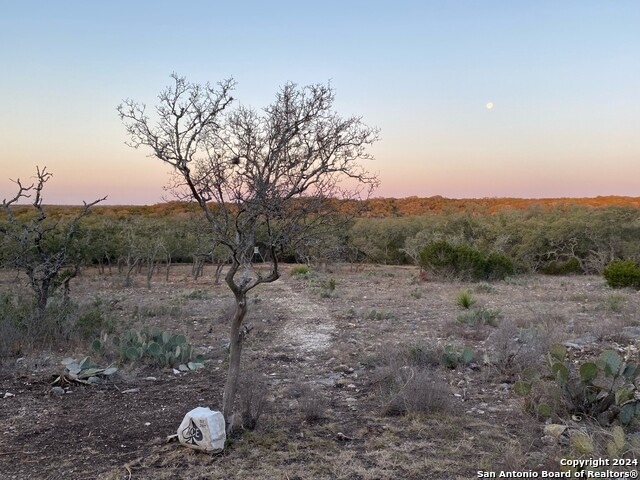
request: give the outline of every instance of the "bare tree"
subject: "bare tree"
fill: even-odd
[[[197,201],[209,222],[214,241],[226,247],[230,251],[231,263],[225,279],[235,298],[235,310],[231,319],[229,368],[223,398],[223,413],[230,429],[233,423],[233,405],[239,377],[241,351],[247,330],[243,323],[247,310],[247,293],[260,284],[276,281],[280,276],[278,252],[284,247],[334,232],[342,219],[336,210],[357,204],[338,200],[366,196],[378,183],[376,177],[366,172],[359,162],[371,158],[365,149],[377,140],[378,131],[363,124],[358,117],[342,118],[333,111],[334,93],[329,85],[300,86],[288,82],[277,94],[275,102],[261,112],[242,106],[230,111],[232,80],[226,80],[215,87],[190,83],[174,74],[174,84],[161,92],[153,124],[143,105],[128,99],[117,108],[130,137],[130,146],[151,148],[153,155],[174,168],[171,190],[181,199]],[[258,240],[268,249],[271,261],[267,272],[253,268],[252,260]],[[342,188],[341,181],[347,179],[349,186]]]
[[[0,229],[11,246],[5,246],[10,253],[9,265],[25,272],[36,298],[36,317],[41,318],[44,314],[49,297],[62,285],[64,289],[64,299],[68,301],[69,289],[69,282],[78,272],[78,258],[73,253],[73,240],[77,233],[79,221],[89,213],[90,207],[106,199],[106,196],[87,204],[85,201],[82,210],[67,223],[61,225],[58,219],[49,219],[42,204],[43,200],[42,191],[46,182],[51,178],[52,174],[37,167],[36,181],[28,186],[24,186],[18,178],[15,182],[19,188],[17,194],[10,200],[4,199],[2,205],[8,221]],[[35,194],[31,203],[33,212],[24,216],[15,215],[13,207],[22,199],[30,198]]]

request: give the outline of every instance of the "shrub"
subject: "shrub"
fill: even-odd
[[[102,304],[99,299],[89,306],[80,306],[70,301],[65,302],[60,296],[51,297],[44,311],[36,316],[35,301],[19,296],[5,293],[0,295],[0,357],[18,355],[24,346],[47,345],[63,345],[72,340],[89,338],[98,335],[104,331],[109,332],[113,330],[113,320],[107,317]]]
[[[382,387],[383,403],[383,413],[390,416],[423,413],[429,413],[445,411],[449,407],[451,393],[447,384],[427,369],[404,368],[390,372],[386,386]]]
[[[201,300],[206,299],[208,295],[206,291],[198,289],[196,289],[185,295],[185,298],[191,300]]]
[[[617,288],[632,287],[640,289],[640,267],[635,262],[631,261],[614,260],[605,267],[603,273],[608,285],[613,288]]]
[[[474,288],[475,292],[486,293],[495,293],[496,290],[494,286],[486,282],[482,282],[477,284]]]
[[[408,347],[404,346],[386,347],[375,360],[376,365],[373,382],[377,388],[384,415],[401,415],[445,411],[448,407],[451,394],[449,386],[436,375],[433,368],[441,364],[442,348],[433,348],[427,345],[412,345]]]
[[[335,291],[336,286],[336,282],[334,278],[331,278],[327,280],[322,280],[320,283],[321,288],[329,292],[331,292]]]
[[[457,255],[455,247],[443,240],[430,243],[423,248],[419,253],[419,262],[421,267],[432,270],[434,274],[445,275],[449,274],[456,275]]]
[[[488,255],[467,245],[453,246],[446,241],[442,240],[427,245],[419,252],[419,263],[422,268],[432,271],[434,274],[446,277],[452,277],[467,280],[501,280],[514,273],[513,261],[509,257],[494,252]]]
[[[372,320],[388,320],[396,318],[394,317],[396,316],[392,313],[387,311],[377,311],[376,309],[372,309],[367,316],[367,319]]]
[[[266,402],[266,384],[260,375],[255,370],[249,370],[243,376],[238,386],[238,390],[241,406],[241,415],[242,427],[248,430],[255,430],[259,419],[263,412]]]
[[[515,270],[513,262],[510,258],[504,255],[493,252],[487,257],[484,269],[484,274],[483,278],[487,280],[501,280],[514,274]]]
[[[544,266],[541,270],[542,273],[550,275],[559,275],[580,274],[584,273],[583,269],[578,259],[573,257],[568,260],[563,262],[551,262]]]
[[[532,326],[526,329],[520,329],[511,319],[500,323],[496,330],[487,338],[486,345],[489,351],[488,355],[491,365],[500,375],[508,378],[514,375],[520,375],[528,368],[539,369],[544,366],[544,359],[550,343],[549,335],[546,330]]]
[[[475,304],[477,300],[475,299],[470,291],[466,289],[462,289],[457,295],[455,300],[455,304],[463,308],[468,309]]]
[[[316,422],[322,419],[326,416],[326,411],[328,406],[327,402],[317,388],[313,388],[305,384],[299,388],[299,406],[306,421],[311,422]]]
[[[624,295],[612,294],[607,299],[607,303],[608,307],[612,312],[617,313],[621,313],[625,306],[627,299]]]
[[[305,275],[309,273],[310,271],[309,267],[306,265],[294,265],[290,270],[290,275],[294,276],[301,275]]]

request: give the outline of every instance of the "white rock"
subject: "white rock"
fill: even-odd
[[[6,392],[3,397],[3,398],[7,399],[5,398],[15,397],[15,394],[8,392]]]

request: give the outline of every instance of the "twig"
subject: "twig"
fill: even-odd
[[[124,466],[127,471],[128,471],[129,475],[128,480],[130,480],[132,477],[132,472],[130,468],[126,465]]]

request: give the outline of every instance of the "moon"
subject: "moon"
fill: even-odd
[[[494,106],[493,102],[489,101],[491,102],[486,103],[486,109],[490,110],[493,109]]]

